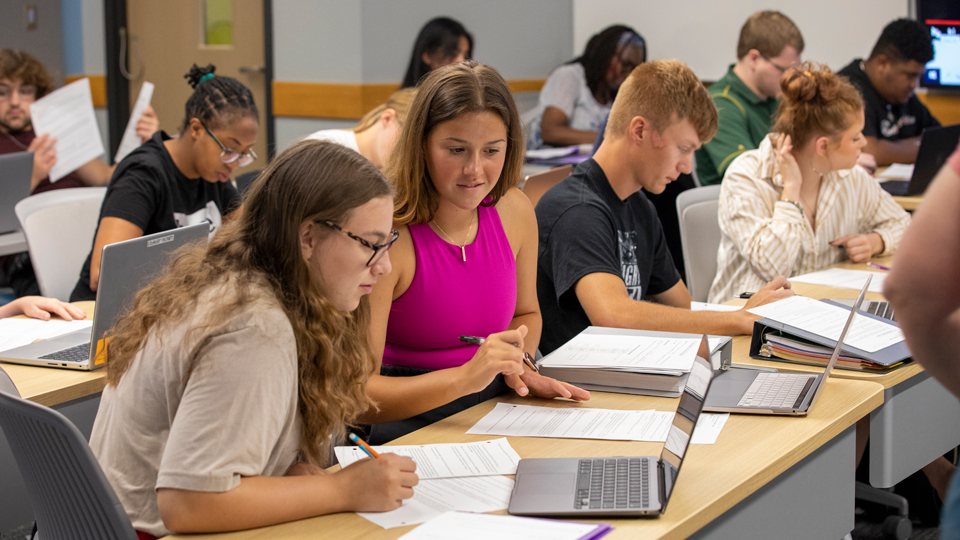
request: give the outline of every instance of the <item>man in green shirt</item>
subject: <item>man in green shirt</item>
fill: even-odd
[[[800,31],[788,17],[777,11],[761,11],[752,15],[741,29],[737,50],[738,62],[730,67],[726,75],[710,86],[709,92],[719,114],[719,126],[716,136],[696,152],[697,175],[702,185],[719,184],[727,167],[741,153],[756,148],[769,131],[772,117],[778,104],[780,78],[789,67],[799,64],[804,42]]]

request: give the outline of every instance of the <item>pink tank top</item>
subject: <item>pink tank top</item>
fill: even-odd
[[[392,303],[388,324],[383,361],[384,365],[434,370],[460,366],[472,358],[479,346],[459,342],[459,335],[487,336],[507,329],[515,313],[517,296],[516,262],[497,211],[493,207],[479,206],[478,211],[478,231],[475,242],[465,246],[465,263],[459,247],[446,242],[427,224],[409,226],[416,259],[415,275],[407,291]]]

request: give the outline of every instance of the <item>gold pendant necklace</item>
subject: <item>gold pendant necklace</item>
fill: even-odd
[[[465,251],[465,246],[470,237],[470,233],[473,225],[473,221],[471,220],[463,243],[459,244],[455,241],[446,233],[435,219],[431,221],[434,223],[441,234],[454,245],[460,247],[463,262],[466,262]]]

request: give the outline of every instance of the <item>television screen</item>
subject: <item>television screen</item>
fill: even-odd
[[[917,0],[917,19],[926,25],[932,35],[935,56],[933,60],[927,64],[921,80],[921,86],[931,88],[950,88],[960,90],[960,0]]]

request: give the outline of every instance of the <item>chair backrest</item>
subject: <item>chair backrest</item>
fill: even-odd
[[[528,196],[534,207],[541,197],[552,187],[569,176],[573,170],[573,165],[566,165],[541,173],[529,175],[525,178],[522,191]]]
[[[44,540],[96,540],[100,539],[136,540],[137,536],[128,517],[80,431],[63,415],[49,408],[0,392],[0,427],[7,439],[27,488],[36,518],[39,535]]]
[[[42,295],[67,301],[78,280],[82,266],[92,248],[102,202],[106,192],[106,187],[74,188],[50,191],[28,197],[17,204],[15,210],[24,232],[33,266]]]
[[[244,197],[254,182],[259,176],[263,170],[254,170],[238,175],[235,179],[236,186],[241,196]]]
[[[702,302],[706,300],[717,270],[717,256],[721,238],[721,233],[718,220],[718,202],[721,185],[715,185],[695,188],[682,192],[676,200],[687,286],[693,300]]]
[[[6,371],[0,365],[0,392],[5,392],[13,395],[17,397],[20,397],[19,391]]]

